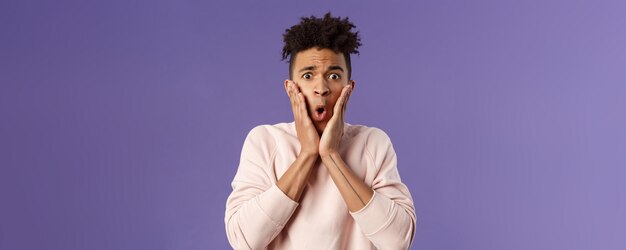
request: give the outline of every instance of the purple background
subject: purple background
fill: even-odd
[[[256,125],[292,121],[289,105],[281,84],[287,76],[287,63],[279,61],[283,31],[304,16],[322,14],[330,10],[355,22],[364,39],[360,57],[353,57],[353,75],[357,84],[348,109],[347,122],[380,127],[390,135],[399,158],[399,169],[414,198],[418,223],[413,249],[626,249],[626,3],[619,1],[425,1],[364,4],[359,1],[310,1],[299,3],[283,1],[84,1],[1,1],[0,7],[0,249],[228,249],[223,220],[225,205],[245,134]]]

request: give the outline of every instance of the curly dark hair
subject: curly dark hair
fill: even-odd
[[[292,73],[293,65],[297,53],[315,47],[330,49],[337,53],[342,53],[345,58],[348,74],[348,79],[350,79],[351,73],[351,65],[350,54],[359,54],[358,48],[361,44],[358,30],[352,33],[351,29],[357,27],[349,21],[347,16],[343,20],[339,17],[332,17],[330,12],[327,12],[322,19],[314,16],[306,17],[302,17],[299,23],[286,30],[283,35],[284,45],[282,52],[282,60],[289,58],[289,72],[290,78],[293,78]]]

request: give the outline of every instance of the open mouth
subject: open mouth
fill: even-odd
[[[326,118],[327,112],[324,106],[322,105],[320,105],[315,108],[315,112],[313,114],[313,119],[316,121],[322,121]]]

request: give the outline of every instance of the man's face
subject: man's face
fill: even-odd
[[[310,48],[296,54],[291,74],[294,79],[290,79],[298,85],[305,98],[307,105],[308,114],[320,135],[333,115],[333,108],[339,97],[343,88],[350,83],[354,89],[354,81],[348,79],[347,68],[345,59],[343,53],[336,53],[329,49]]]

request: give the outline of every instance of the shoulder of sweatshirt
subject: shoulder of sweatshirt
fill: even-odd
[[[251,129],[246,138],[246,142],[255,148],[265,151],[263,155],[273,155],[273,153],[280,144],[284,144],[284,140],[289,138],[297,140],[295,128],[290,125],[290,123],[278,123],[276,124],[266,124],[258,125]]]
[[[363,125],[349,125],[344,134],[348,139],[354,142],[365,145],[366,148],[372,152],[378,151],[380,149],[385,149],[391,145],[391,141],[389,136],[382,129],[375,127],[371,127]]]
[[[251,129],[248,135],[249,138],[257,138],[262,139],[266,141],[270,141],[270,138],[274,140],[279,137],[297,137],[294,124],[293,123],[288,123],[266,124],[258,125]]]

